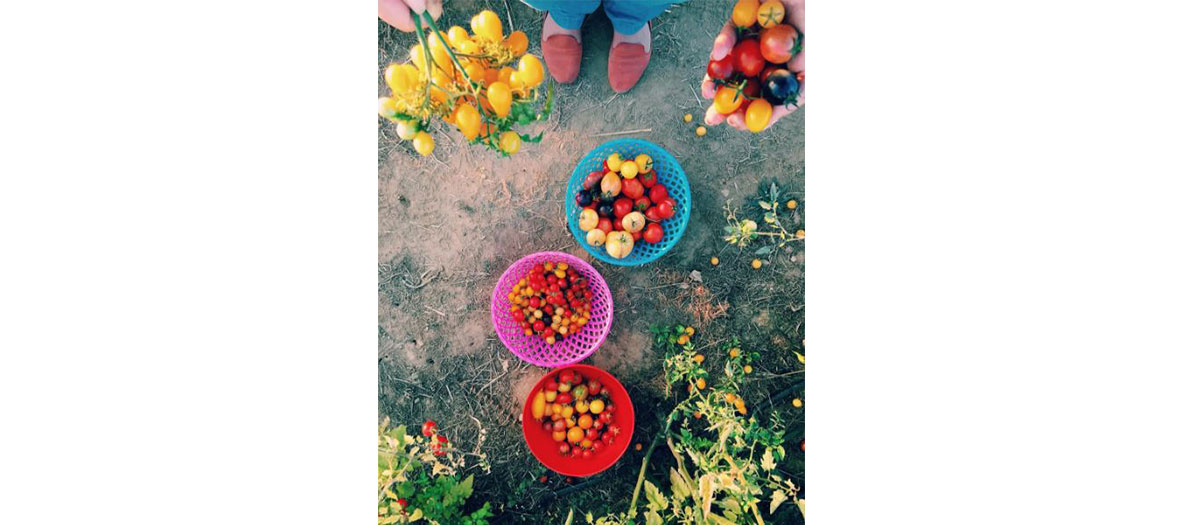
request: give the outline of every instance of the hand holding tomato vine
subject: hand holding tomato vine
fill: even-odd
[[[768,21],[785,16],[780,25],[788,25],[797,30],[796,43],[789,43],[787,47],[798,47],[798,52],[790,56],[783,65],[794,77],[793,81],[797,81],[797,95],[784,103],[770,106],[768,121],[755,131],[760,131],[771,126],[780,119],[792,113],[804,104],[805,87],[804,76],[805,55],[801,44],[805,28],[804,0],[739,0],[734,8],[733,16],[726,23],[716,38],[710,57],[709,70],[702,81],[701,94],[705,99],[714,99],[719,91],[726,96],[719,111],[716,103],[708,108],[705,117],[705,124],[716,125],[725,122],[738,130],[751,130],[747,123],[746,114],[738,109],[741,99],[755,97],[756,89],[750,83],[742,82],[734,86],[719,86],[718,77],[730,76],[724,69],[741,71],[743,58],[748,54],[759,52],[759,46],[739,42],[739,25],[744,35],[747,26],[756,29],[760,25],[770,28],[777,24]],[[767,71],[763,70],[761,81],[765,89]],[[766,43],[760,52],[766,54]],[[775,12],[781,8],[785,13]],[[767,63],[767,68],[774,66]]]
[[[378,0],[378,14],[380,18],[390,25],[403,32],[414,32],[415,28],[411,15],[411,11],[417,14],[429,13],[432,19],[436,21],[442,16],[442,0]]]

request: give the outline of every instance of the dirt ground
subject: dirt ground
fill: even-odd
[[[746,400],[788,416],[795,444],[803,437],[802,411],[789,409],[790,396],[770,404],[770,397],[791,388],[802,394],[800,367],[791,350],[804,350],[804,253],[801,241],[769,258],[760,270],[751,268],[752,248],[741,252],[723,241],[727,201],[755,220],[759,195],[772,180],[802,204],[792,216],[791,230],[803,228],[805,108],[758,135],[718,126],[699,138],[694,132],[707,107],[698,90],[714,35],[728,15],[732,2],[697,0],[678,5],[653,21],[653,57],[644,77],[630,93],[616,95],[608,85],[605,68],[612,27],[600,10],[588,18],[583,30],[585,55],[579,79],[572,85],[556,85],[554,110],[549,120],[523,128],[530,134],[545,131],[541,144],[526,143],[510,160],[464,143],[458,131],[434,132],[437,147],[432,157],[420,157],[382,120],[378,130],[378,244],[379,416],[414,427],[434,418],[459,447],[487,452],[493,475],[478,477],[475,497],[491,501],[499,522],[559,523],[571,506],[581,513],[625,510],[642,454],[631,452],[586,489],[552,498],[554,491],[572,486],[553,473],[545,486],[536,481],[546,470],[528,452],[518,424],[524,396],[546,370],[520,362],[496,337],[489,313],[490,294],[500,274],[516,259],[539,250],[563,250],[591,261],[610,285],[615,301],[615,322],[605,344],[585,362],[614,373],[625,384],[637,407],[636,442],[649,442],[662,415],[662,358],[651,349],[651,325],[691,323],[698,327],[697,344],[714,364],[722,361],[721,341],[739,335],[744,347],[762,351]],[[574,166],[595,145],[617,137],[595,135],[649,128],[653,131],[619,135],[646,139],[662,146],[677,158],[690,179],[693,202],[688,230],[669,255],[638,269],[609,266],[589,257],[571,237],[563,218],[564,189]],[[487,7],[499,13],[506,28],[522,29],[530,38],[530,52],[539,56],[542,14],[519,2],[447,1],[441,26],[468,25],[471,15]],[[379,23],[378,96],[387,92],[380,73],[390,61],[403,61],[416,39]],[[793,478],[803,480],[803,459],[797,448],[786,464]],[[694,115],[692,124],[682,122],[685,112]],[[709,265],[712,255],[720,258],[719,267]]]

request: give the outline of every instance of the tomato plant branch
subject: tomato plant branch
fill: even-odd
[[[653,438],[645,455],[641,463],[641,466],[635,486],[627,515],[632,518],[636,516],[636,510],[638,499],[642,485],[645,480],[646,470],[653,452],[656,447],[656,443],[667,433],[674,418],[675,412],[674,410],[666,419],[663,429]]]
[[[435,32],[438,39],[442,44],[446,52],[454,63],[455,67],[459,70],[463,77],[471,88],[475,86],[465,69],[460,63],[453,50],[450,46],[446,39],[442,36],[443,34],[437,27],[431,16],[426,16],[427,23],[431,29]]]
[[[433,82],[433,71],[434,67],[433,58],[429,50],[421,23],[420,17],[415,13],[411,11],[411,16],[415,26],[415,31],[426,63],[427,75],[427,80],[423,90],[424,99],[422,105],[423,110],[428,107],[430,100],[430,89]]]

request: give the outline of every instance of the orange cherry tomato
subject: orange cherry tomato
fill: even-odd
[[[505,45],[512,51],[514,56],[521,56],[527,51],[529,42],[527,35],[523,32],[518,30],[512,32],[504,41]]]
[[[764,99],[759,98],[752,101],[746,110],[745,117],[745,123],[751,132],[758,133],[765,129],[768,125],[770,121],[772,110],[771,104]]]
[[[732,113],[738,109],[742,102],[742,98],[738,92],[732,87],[724,86],[716,90],[715,96],[713,102],[713,106],[719,114],[728,114]]]
[[[734,24],[739,27],[751,27],[756,21],[759,8],[759,0],[739,0],[734,6],[732,12],[732,20]]]
[[[506,83],[502,81],[495,81],[487,88],[487,97],[492,108],[498,117],[502,118],[508,116],[512,103],[512,95],[510,86]]]

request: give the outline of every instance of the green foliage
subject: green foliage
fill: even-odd
[[[785,247],[789,243],[803,240],[785,228],[784,221],[800,213],[799,203],[795,201],[795,209],[790,209],[786,204],[794,199],[786,198],[786,193],[781,193],[776,183],[772,181],[757,204],[762,214],[761,227],[756,220],[739,216],[738,211],[727,202],[725,206],[727,225],[723,230],[723,239],[728,243],[743,248],[755,243],[760,239],[770,240],[755,251],[756,256],[773,255],[777,250]],[[786,199],[780,202],[780,198]]]
[[[427,438],[407,434],[404,424],[390,429],[387,419],[379,427],[378,463],[379,477],[378,524],[409,523],[421,521],[435,525],[486,525],[492,514],[487,502],[471,513],[465,513],[464,508],[471,495],[474,479],[473,474],[460,479],[457,472],[464,467],[463,455],[455,452],[435,437]],[[481,456],[479,464],[487,473],[487,464]],[[398,500],[406,500],[404,508]]]
[[[683,384],[687,395],[672,408],[666,421],[666,443],[675,461],[667,476],[668,487],[662,487],[645,478],[642,467],[636,488],[642,487],[645,503],[641,522],[635,499],[627,512],[599,517],[587,516],[587,524],[602,525],[681,523],[685,524],[762,525],[787,502],[792,502],[802,514],[805,502],[798,498],[798,488],[780,467],[786,456],[786,430],[780,416],[772,412],[768,423],[748,414],[740,393],[747,377],[746,366],[760,357],[757,352],[743,350],[739,338],[731,338],[725,348],[722,376],[704,389],[697,388],[697,380],[708,376],[703,367],[704,357],[699,357],[690,340],[685,342],[686,326],[653,327],[656,347],[665,351],[666,392],[674,392]]]

